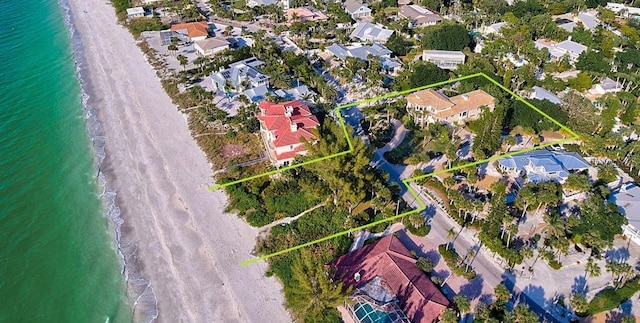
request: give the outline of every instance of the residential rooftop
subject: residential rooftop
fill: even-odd
[[[375,242],[340,257],[334,261],[336,272],[335,277],[343,281],[346,285],[358,288],[366,286],[368,282],[377,280],[389,290],[392,295],[385,293],[371,293],[370,297],[381,298],[376,300],[383,303],[395,297],[403,311],[413,322],[437,322],[442,311],[449,306],[450,302],[438,288],[416,265],[416,261],[406,247],[395,235],[391,234]]]

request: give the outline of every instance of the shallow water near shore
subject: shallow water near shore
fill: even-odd
[[[69,29],[65,22],[65,11],[58,1],[28,0],[24,1],[0,1],[0,15],[4,19],[0,32],[0,157],[0,264],[0,322],[130,322],[132,309],[126,295],[122,261],[118,257],[113,226],[106,214],[109,207],[102,199],[103,191],[97,169],[100,151],[94,148],[88,125],[90,112],[84,109],[82,91],[77,75]]]

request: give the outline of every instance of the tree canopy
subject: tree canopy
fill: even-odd
[[[627,223],[627,219],[618,211],[618,207],[614,204],[603,200],[599,195],[591,195],[584,203],[581,208],[580,216],[581,220],[577,226],[573,229],[574,233],[582,235],[582,242],[588,245],[597,245],[602,242],[609,245],[613,240],[615,235],[622,233],[622,225]]]
[[[446,50],[461,50],[470,45],[471,41],[468,30],[463,26],[459,24],[443,24],[426,28],[423,39],[423,44],[427,49]]]
[[[512,128],[517,126],[521,126],[525,128],[531,128],[538,132],[545,130],[557,130],[559,127],[550,120],[521,101],[517,100],[511,105],[507,113],[507,125]],[[568,119],[567,113],[565,111],[561,110],[559,106],[547,100],[530,99],[529,102],[543,112],[560,123],[565,124]]]
[[[576,63],[576,68],[583,71],[588,71],[600,73],[605,73],[610,71],[611,67],[603,57],[602,53],[591,50],[581,53]]]

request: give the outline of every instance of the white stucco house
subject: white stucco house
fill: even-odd
[[[371,17],[371,9],[367,6],[358,0],[346,0],[343,6],[344,10],[350,15],[352,19],[357,20],[365,18]]]
[[[228,85],[233,90],[237,91],[260,87],[261,86],[268,86],[268,76],[262,73],[257,67],[265,63],[254,57],[249,58],[229,65],[228,69],[222,69],[215,73],[213,73],[209,76],[212,80],[213,86],[219,91],[225,91]]]
[[[627,225],[623,225],[623,234],[637,244],[640,244],[640,188],[634,183],[627,183],[617,190],[611,193],[610,198],[610,202],[615,203],[622,214],[627,217],[628,223]]]
[[[430,62],[434,64],[443,69],[455,70],[459,64],[465,64],[466,57],[464,53],[460,51],[431,50],[424,50],[422,56],[422,60]]]
[[[145,16],[145,12],[143,8],[141,7],[132,7],[134,8],[130,8],[126,9],[127,14],[127,18],[130,19],[143,17]]]
[[[594,87],[589,91],[595,94],[603,95],[607,93],[615,93],[619,92],[623,90],[622,84],[607,77],[603,79],[600,83],[594,85]]]
[[[382,44],[376,43],[369,45],[364,45],[358,44],[347,47],[340,44],[334,43],[325,49],[326,52],[343,61],[347,60],[347,57],[354,57],[366,61],[371,57],[375,57],[379,59],[384,70],[392,74],[398,72],[402,66],[402,63],[398,60],[391,57],[392,51]]]
[[[610,10],[617,14],[619,18],[620,17],[624,18],[633,17],[640,17],[640,8],[636,7],[627,6],[626,4],[616,3],[607,3],[606,7],[605,8]]]
[[[570,61],[573,62],[577,61],[580,54],[587,50],[587,46],[581,44],[573,41],[569,39],[558,43],[554,41],[547,39],[539,39],[534,42],[535,48],[539,50],[546,48],[548,49],[551,59],[555,59],[557,60],[562,59],[565,55],[568,56]]]
[[[226,40],[222,38],[207,38],[207,39],[196,41],[194,45],[194,48],[199,55],[205,57],[213,56],[217,53],[225,50],[230,48],[230,43]]]

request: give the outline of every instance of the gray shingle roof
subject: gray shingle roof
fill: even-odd
[[[541,169],[541,172],[527,172],[527,177],[534,182],[545,182],[556,178],[565,180],[568,177],[569,171],[580,171],[588,168],[590,164],[577,153],[564,151],[541,149],[513,156],[509,156],[498,160],[499,164],[504,167],[522,172],[528,166],[532,166]]]
[[[640,188],[635,183],[631,183],[625,185],[610,195],[610,201],[617,204],[620,212],[628,218],[629,224],[633,226],[637,229],[640,229]]]
[[[377,41],[386,42],[395,31],[388,29],[382,25],[369,23],[370,22],[360,22],[356,24],[355,29],[350,35],[350,38],[356,38],[360,39],[364,41]]]
[[[547,100],[555,104],[562,104],[562,102],[560,98],[551,92],[541,87],[535,86],[531,89],[533,90],[531,97],[532,99]]]
[[[361,7],[366,7],[363,3],[357,0],[346,0],[344,4],[345,9],[351,14]]]

